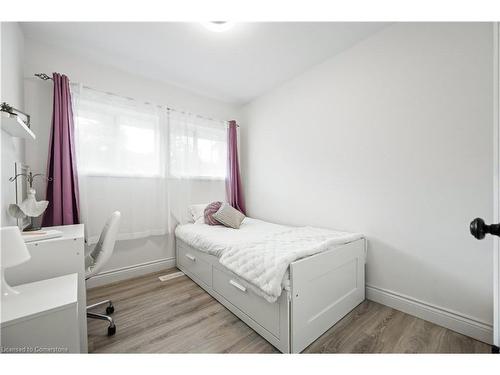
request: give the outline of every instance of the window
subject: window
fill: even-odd
[[[224,179],[226,175],[227,143],[227,128],[225,122],[203,118],[197,115],[171,110],[162,109],[156,106],[143,104],[133,100],[84,88],[74,89],[73,95],[78,169],[80,174],[91,176],[158,177],[216,179]]]
[[[86,89],[84,89],[74,94],[75,130],[77,141],[79,173],[87,175],[126,176],[140,176],[151,177],[164,175],[162,164],[162,138],[160,122],[160,109],[151,105],[141,105],[134,101]]]
[[[186,114],[170,111],[169,114],[169,131],[170,145],[169,149],[170,165],[170,174],[172,177],[189,178],[211,178],[224,179],[226,175],[227,143],[226,127],[224,122],[206,119],[201,118],[195,115]]]

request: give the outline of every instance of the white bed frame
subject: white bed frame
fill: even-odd
[[[303,350],[365,299],[365,274],[366,242],[363,238],[294,262],[290,266],[290,290],[284,290],[276,303],[270,303],[253,292],[245,282],[218,262],[218,258],[193,248],[177,238],[176,243],[176,251],[177,267],[248,325],[283,353],[299,353]]]

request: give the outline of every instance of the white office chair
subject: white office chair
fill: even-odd
[[[110,217],[105,224],[101,234],[99,240],[94,249],[85,259],[86,275],[86,280],[87,280],[97,274],[107,262],[110,258],[113,252],[118,230],[121,215],[119,211],[115,211]],[[109,322],[108,332],[108,336],[114,335],[116,332],[116,327],[113,319],[110,315],[114,312],[114,307],[111,300],[106,300],[87,306],[87,318],[105,320]],[[89,312],[89,310],[105,304],[109,304],[106,308],[106,314],[101,314]]]

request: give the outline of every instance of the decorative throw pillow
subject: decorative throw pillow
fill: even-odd
[[[230,227],[235,229],[239,229],[242,221],[245,219],[245,215],[239,211],[228,204],[224,202],[221,207],[217,211],[217,212],[213,214],[213,218],[225,226]]]
[[[206,202],[205,204],[198,204],[190,205],[189,208],[190,218],[191,216],[191,221],[195,223],[199,223],[201,218],[201,222],[203,222],[204,216],[204,211],[207,206]]]
[[[211,203],[207,205],[204,211],[204,216],[205,224],[212,225],[220,225],[220,224],[213,216],[220,208],[222,204],[222,202],[218,201]]]

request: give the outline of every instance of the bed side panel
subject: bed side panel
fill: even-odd
[[[362,239],[293,263],[290,265],[292,293],[291,314],[291,342],[292,352],[297,353],[304,349],[365,299],[365,240]]]

